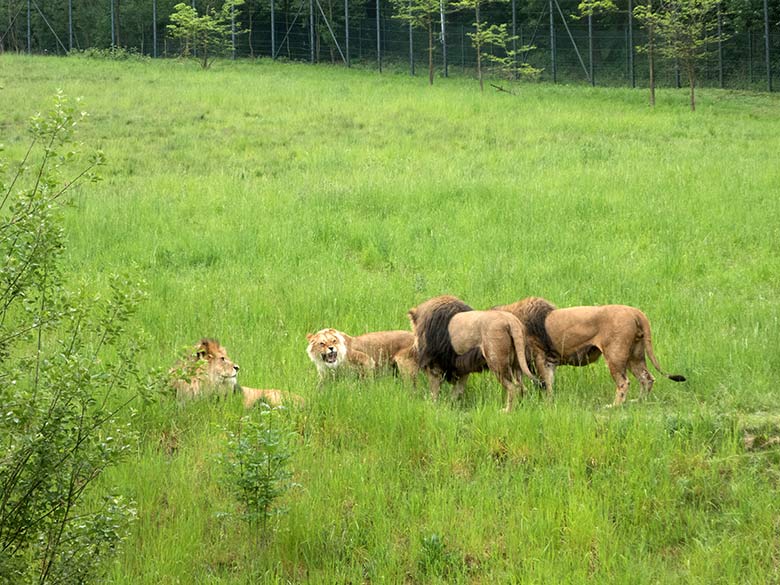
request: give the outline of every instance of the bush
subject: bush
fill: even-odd
[[[133,399],[139,377],[132,358],[137,350],[124,328],[143,294],[116,277],[111,282],[110,293],[105,299],[79,291],[66,291],[61,259],[64,246],[61,211],[70,187],[87,180],[96,180],[95,171],[104,161],[99,152],[84,161],[74,148],[73,132],[85,115],[59,92],[49,113],[31,118],[32,142],[22,162],[9,173],[7,164],[0,164],[0,405],[0,441],[3,451],[0,461],[0,582],[17,584],[29,582],[84,583],[98,576],[103,558],[114,551],[126,534],[127,523],[135,511],[120,496],[90,497],[90,488],[105,469],[118,461],[127,451],[132,435],[129,423],[120,421],[116,415]],[[70,180],[62,180],[62,175],[77,164],[81,167]]]
[[[268,520],[273,516],[286,511],[276,503],[279,498],[295,485],[291,480],[292,476],[289,466],[292,453],[290,442],[292,432],[284,426],[281,416],[282,407],[273,408],[261,403],[256,408],[255,412],[259,412],[259,419],[254,419],[250,416],[241,417],[237,432],[228,431],[228,452],[222,459],[225,472],[224,483],[241,505],[242,509],[242,518],[252,526],[260,525],[263,538],[267,538],[268,530]]]

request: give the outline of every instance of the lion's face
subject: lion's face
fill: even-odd
[[[234,363],[228,356],[226,350],[215,340],[203,339],[197,347],[197,357],[206,362],[206,372],[209,383],[216,386],[221,385],[235,386],[240,365]]]
[[[343,337],[336,329],[322,329],[316,333],[307,335],[308,344],[307,351],[310,358],[315,364],[322,365],[329,368],[337,368],[346,358],[347,348]]]

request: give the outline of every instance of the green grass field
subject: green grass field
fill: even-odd
[[[236,507],[221,485],[216,460],[243,411],[239,401],[202,401],[179,409],[170,395],[140,409],[139,442],[131,457],[103,479],[136,502],[138,514],[130,539],[107,571],[112,583],[779,583],[780,575],[780,392],[776,383],[780,365],[780,96],[704,90],[692,115],[685,91],[662,90],[652,111],[642,90],[520,84],[513,94],[484,92],[470,79],[438,80],[432,88],[423,77],[268,62],[217,63],[209,72],[179,61],[131,63],[3,56],[0,60],[0,137],[7,159],[20,159],[27,145],[25,122],[59,87],[91,114],[78,137],[108,156],[101,184],[77,188],[67,220],[67,269],[98,292],[115,270],[146,281],[149,295],[136,321],[150,343],[139,359],[145,368],[168,368],[184,346],[204,336],[218,337],[242,368],[240,381],[248,386],[284,388],[307,397],[308,408],[280,415],[295,432],[294,487],[266,543],[231,513]],[[651,318],[656,353],[665,369],[688,376],[683,385],[659,378],[651,398],[608,410],[615,389],[603,361],[589,368],[559,368],[552,402],[532,392],[513,413],[503,414],[500,386],[489,374],[471,377],[464,403],[427,400],[424,379],[416,391],[392,378],[339,380],[317,391],[315,370],[305,354],[306,334],[329,325],[353,333],[408,327],[406,311],[431,296],[453,293],[479,309],[537,294],[561,306],[618,303],[640,307]],[[749,449],[745,435],[762,437]],[[640,394],[634,380],[628,400]]]

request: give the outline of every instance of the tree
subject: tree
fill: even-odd
[[[412,27],[422,29],[427,32],[428,40],[428,60],[429,84],[432,85],[434,80],[434,67],[433,63],[434,41],[434,24],[438,21],[442,7],[441,6],[440,0],[391,0],[395,9],[395,17],[409,23]]]
[[[486,58],[497,66],[498,72],[504,77],[511,79],[522,78],[526,79],[537,77],[541,73],[539,69],[533,67],[524,60],[519,59],[520,55],[525,55],[536,47],[527,45],[513,49],[511,47],[517,37],[509,35],[506,24],[490,25],[482,28],[479,33],[481,37],[478,41],[481,47],[492,46],[499,49],[499,53],[492,52],[484,54]]]
[[[103,161],[101,153],[93,153],[71,180],[63,182],[61,176],[81,158],[72,148],[72,133],[84,115],[60,93],[49,113],[31,120],[32,142],[22,162],[10,171],[0,163],[0,402],[3,406],[0,419],[0,583],[83,583],[96,579],[101,567],[100,560],[113,553],[126,534],[126,523],[134,511],[118,496],[107,496],[99,506],[94,495],[85,503],[95,480],[127,452],[131,435],[127,422],[121,422],[116,415],[134,398],[138,374],[134,358],[137,347],[125,332],[126,324],[142,293],[117,279],[112,282],[110,295],[105,300],[65,288],[67,280],[61,265],[65,241],[60,219],[69,188],[92,178]]]
[[[658,51],[661,55],[679,62],[687,75],[690,91],[690,107],[693,112],[696,106],[695,91],[698,64],[706,55],[706,46],[723,38],[717,36],[717,11],[720,0],[660,0],[656,6],[650,1],[645,5],[640,5],[635,8],[634,15],[649,28],[648,47],[655,48],[656,33],[661,40]]]
[[[196,8],[184,3],[174,5],[174,11],[170,16],[171,24],[167,25],[167,30],[172,37],[183,42],[182,49],[182,56],[188,56],[193,48],[198,51],[202,68],[207,69],[215,57],[227,51],[231,46],[231,15],[235,8],[243,4],[244,0],[226,0],[219,11],[213,8],[207,8],[203,15],[199,16]]]
[[[655,70],[656,38],[656,30],[662,13],[654,11],[653,0],[647,0],[647,4],[636,6],[634,12],[635,17],[644,25],[647,31],[647,40],[646,44],[637,47],[640,52],[646,52],[648,56],[649,84],[650,99],[649,99],[651,107],[654,107],[656,102],[655,93]]]

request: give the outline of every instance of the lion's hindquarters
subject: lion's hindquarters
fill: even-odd
[[[684,376],[677,374],[669,374],[663,371],[659,361],[655,355],[652,342],[652,335],[649,320],[645,314],[638,309],[635,309],[636,313],[635,316],[638,328],[642,331],[644,350],[653,365],[659,373],[671,380],[677,382],[683,382],[687,380]]]

